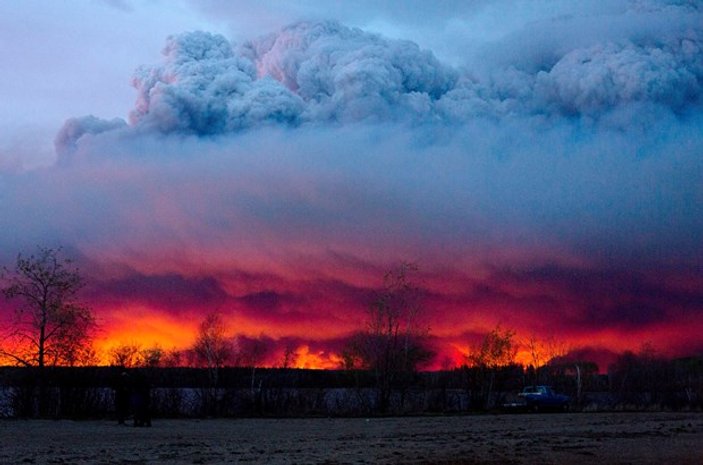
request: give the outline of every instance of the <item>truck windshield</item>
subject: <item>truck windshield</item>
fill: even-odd
[[[523,393],[530,394],[542,394],[546,393],[546,389],[542,386],[528,386],[523,389]]]

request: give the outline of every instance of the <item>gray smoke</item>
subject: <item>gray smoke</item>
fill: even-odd
[[[171,283],[174,277],[215,279],[236,305],[241,296],[305,296],[296,280],[306,280],[305,289],[320,289],[319,282],[338,281],[346,291],[333,291],[311,303],[289,298],[290,313],[352,329],[359,321],[347,308],[328,302],[358,302],[355,289],[369,284],[398,259],[416,260],[436,278],[437,306],[447,333],[466,330],[471,315],[480,314],[535,330],[545,309],[572,325],[570,331],[633,320],[648,324],[670,317],[672,331],[683,344],[694,339],[692,322],[700,312],[703,252],[703,115],[701,104],[703,19],[697,2],[631,2],[619,8],[586,9],[582,14],[537,21],[476,50],[463,67],[449,66],[416,45],[328,22],[295,24],[266,37],[234,45],[223,37],[198,31],[169,38],[161,64],[138,69],[134,81],[139,96],[129,122],[88,117],[69,120],[55,141],[65,166],[0,176],[0,212],[13,226],[0,231],[4,254],[53,241],[76,248],[109,279],[114,274]],[[259,324],[269,311],[250,311],[248,318]]]
[[[142,130],[203,136],[231,133],[263,125],[335,124],[392,121],[461,123],[477,117],[499,118],[539,116],[577,118],[620,125],[647,121],[661,110],[677,116],[700,104],[703,73],[703,15],[695,2],[634,2],[629,9],[599,15],[558,18],[533,24],[485,51],[483,69],[456,69],[439,62],[432,53],[408,41],[392,40],[333,22],[299,22],[275,33],[235,46],[222,36],[198,31],[170,37],[163,51],[163,64],[138,68],[132,82],[138,93],[135,107],[130,116],[130,126]],[[81,136],[123,126],[118,121],[103,122],[91,117],[69,120],[55,141],[59,152],[70,151]]]
[[[304,119],[311,121],[358,121],[370,118],[384,120],[392,119],[401,114],[424,114],[431,111],[431,105],[455,86],[456,72],[440,63],[430,52],[421,50],[412,42],[385,39],[379,36],[348,28],[335,23],[300,23],[285,28],[278,33],[244,44],[240,52],[254,62],[260,76],[270,76],[303,99],[306,105]]]
[[[161,66],[139,68],[132,82],[138,93],[136,106],[130,117],[131,123],[138,127],[152,128],[164,133],[173,132],[193,133],[198,135],[219,134],[234,131],[267,121],[289,123],[297,122],[303,107],[301,99],[271,79],[257,79],[255,66],[251,61],[241,56],[235,56],[231,46],[224,37],[203,32],[195,32],[170,37],[164,50],[165,64]]]
[[[76,142],[86,134],[95,135],[105,132],[127,127],[126,122],[120,118],[115,118],[111,120],[105,120],[91,115],[81,117],[71,118],[66,121],[61,128],[55,138],[55,145],[57,153],[61,160],[65,160],[77,147]]]
[[[164,50],[165,63],[161,66],[140,68],[132,82],[138,93],[137,103],[130,119],[133,126],[152,128],[164,133],[177,132],[204,135],[228,133],[267,123],[294,126],[304,122],[357,121],[368,119],[386,120],[410,110],[414,113],[426,113],[430,105],[453,86],[456,73],[441,65],[429,52],[421,51],[413,42],[393,41],[333,23],[298,23],[277,33],[245,44],[235,52],[225,37],[202,32],[188,33],[170,37]]]

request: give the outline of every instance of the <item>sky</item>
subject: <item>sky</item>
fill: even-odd
[[[79,264],[88,281],[83,294],[101,323],[98,344],[103,348],[126,343],[187,348],[199,323],[208,312],[220,312],[233,335],[266,343],[265,364],[275,365],[287,347],[295,347],[299,366],[333,368],[349,335],[363,327],[365,312],[382,285],[383,274],[404,261],[418,264],[415,280],[423,294],[423,323],[430,327],[437,356],[431,367],[457,365],[480,336],[498,325],[514,329],[520,338],[558,339],[575,354],[605,363],[616,353],[649,343],[670,357],[703,352],[703,2],[690,0],[536,1],[249,1],[0,1],[0,102],[0,259],[9,266],[18,252],[30,253],[38,245],[64,248]]]

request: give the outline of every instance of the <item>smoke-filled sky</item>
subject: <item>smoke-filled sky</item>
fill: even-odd
[[[703,2],[693,0],[360,2],[129,1],[0,2],[0,56],[5,64],[0,83],[0,256],[9,265],[18,251],[31,252],[35,245],[62,246],[77,259],[89,280],[84,296],[100,318],[102,347],[119,342],[185,347],[205,313],[221,312],[233,332],[268,343],[270,365],[291,345],[309,366],[333,366],[346,337],[359,327],[386,270],[405,260],[418,264],[417,284],[423,289],[425,322],[431,329],[439,367],[446,359],[458,363],[471,342],[498,324],[516,330],[519,336],[560,339],[573,350],[598,357],[650,343],[671,356],[703,351],[703,24]]]

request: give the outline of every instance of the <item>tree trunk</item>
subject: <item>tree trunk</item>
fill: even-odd
[[[492,394],[495,377],[495,369],[490,369],[490,374],[487,393],[484,407],[487,411],[491,406],[491,396]]]
[[[43,318],[40,328],[39,344],[38,351],[38,369],[37,373],[38,393],[38,416],[42,417],[46,416],[46,397],[47,393],[45,375],[45,352],[46,330],[46,318]],[[44,308],[43,312],[45,316],[47,311]]]
[[[582,395],[582,382],[580,366],[577,364],[575,365],[577,376],[577,402],[579,406],[581,405]]]

